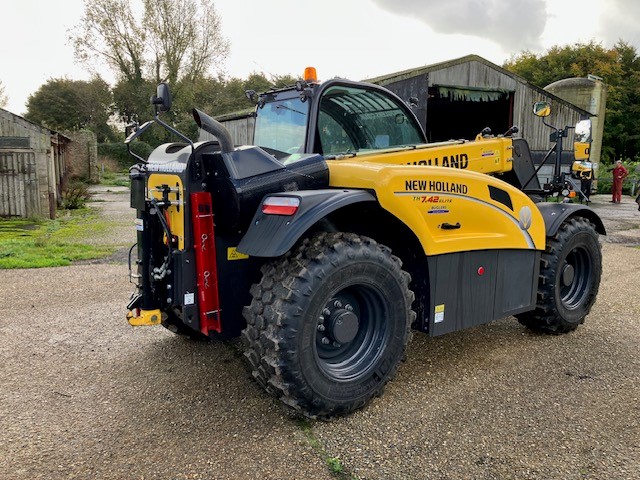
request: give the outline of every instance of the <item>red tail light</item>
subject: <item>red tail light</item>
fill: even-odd
[[[269,197],[264,200],[262,206],[262,213],[269,215],[277,215],[292,216],[298,211],[300,204],[300,199],[296,197],[272,196],[274,197]]]

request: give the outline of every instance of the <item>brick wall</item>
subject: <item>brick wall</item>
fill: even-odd
[[[94,132],[84,130],[73,132],[64,132],[71,140],[66,149],[66,159],[69,178],[73,177],[97,181],[98,177],[97,148],[97,141]]]

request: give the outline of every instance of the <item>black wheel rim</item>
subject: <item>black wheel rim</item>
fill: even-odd
[[[387,332],[385,320],[389,312],[383,297],[379,291],[369,286],[361,285],[354,285],[339,291],[326,302],[317,320],[317,328],[315,346],[316,361],[321,370],[333,380],[348,381],[368,374],[384,351],[387,340]]]
[[[592,272],[591,256],[585,248],[579,247],[572,250],[567,256],[560,269],[559,275],[560,297],[565,308],[572,309],[579,308],[589,294]]]

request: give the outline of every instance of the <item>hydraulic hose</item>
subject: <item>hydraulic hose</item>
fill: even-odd
[[[172,236],[170,228],[165,219],[163,213],[158,205],[157,199],[153,198],[151,201],[152,206],[156,209],[157,215],[165,234],[167,237],[167,242],[168,252],[162,265],[158,268],[154,268],[153,272],[155,280],[161,280],[165,276],[168,269],[169,268],[172,255],[172,251],[171,240]]]

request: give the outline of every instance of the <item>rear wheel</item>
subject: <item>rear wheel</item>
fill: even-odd
[[[600,282],[602,267],[602,255],[597,233],[593,225],[586,219],[577,216],[564,222],[555,236],[547,240],[547,247],[541,258],[540,277],[536,310],[517,315],[519,322],[532,330],[544,333],[559,334],[575,330],[584,320],[595,301]]]
[[[400,260],[390,254],[390,250],[368,238],[351,234],[322,233],[310,240],[306,240],[291,254],[263,267],[263,280],[252,288],[253,302],[243,311],[248,325],[242,334],[247,348],[246,354],[256,379],[266,390],[286,403],[313,417],[326,417],[349,412],[365,405],[370,398],[381,393],[385,384],[395,373],[404,353],[415,315],[411,309],[413,294],[408,287],[411,276],[402,270]]]

